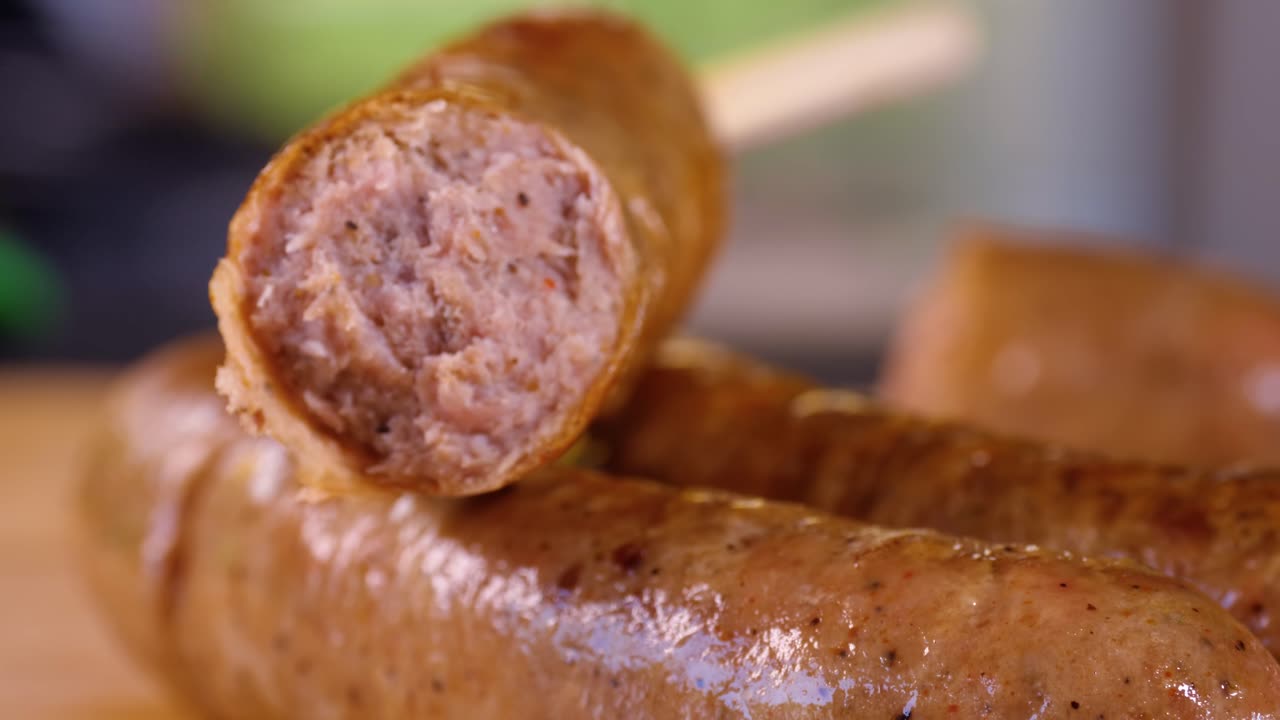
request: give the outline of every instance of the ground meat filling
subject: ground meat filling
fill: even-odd
[[[425,477],[472,478],[501,469],[519,451],[554,430],[554,418],[572,411],[600,370],[619,332],[622,275],[633,260],[629,246],[604,227],[603,200],[580,156],[535,125],[438,103],[392,121],[367,122],[306,160],[301,177],[265,216],[262,231],[240,258],[247,275],[251,330],[318,423],[362,445],[378,462],[372,472]]]

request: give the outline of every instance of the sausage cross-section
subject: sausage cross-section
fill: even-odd
[[[319,470],[308,480],[338,488],[354,477],[451,496],[489,491],[552,459],[570,445],[608,396],[681,315],[722,231],[722,159],[703,118],[692,81],[678,61],[639,26],[610,14],[579,11],[530,14],[499,22],[424,58],[383,89],[327,118],[290,141],[263,170],[231,223],[227,250],[210,287],[229,355],[218,385],[248,426],[284,441]]]

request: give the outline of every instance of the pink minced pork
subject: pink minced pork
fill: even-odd
[[[559,429],[558,419],[577,410],[622,333],[624,284],[636,258],[618,227],[611,191],[582,152],[542,126],[439,101],[418,112],[361,121],[338,139],[323,144],[299,167],[291,186],[264,209],[256,238],[241,248],[250,332],[316,426],[357,445],[372,460],[368,472],[404,479],[447,476],[459,481],[502,472],[525,451]]]

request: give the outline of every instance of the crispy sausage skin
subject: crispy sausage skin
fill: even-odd
[[[1280,464],[1280,299],[1233,277],[1128,253],[1065,247],[1077,236],[1024,230],[976,227],[963,233],[935,279],[905,319],[887,357],[881,393],[892,404],[928,414],[976,422],[998,430],[1128,458],[1185,464],[1218,465],[1242,461]]]
[[[337,497],[300,485],[300,470],[274,441],[242,435],[210,389],[219,349],[203,342],[178,346],[149,359],[120,382],[112,398],[96,459],[83,485],[81,526],[90,577],[114,624],[163,677],[210,717],[221,718],[804,718],[985,717],[1274,718],[1280,705],[1280,666],[1244,628],[1194,590],[1132,563],[1072,559],[1029,548],[991,545],[920,531],[883,530],[785,505],[709,491],[682,490],[560,466],[484,498],[442,499],[378,489]]]
[[[354,478],[448,495],[474,494],[499,487],[561,454],[682,314],[721,235],[724,212],[722,155],[709,134],[692,81],[677,59],[634,23],[600,12],[534,13],[498,22],[419,61],[386,87],[293,138],[260,174],[230,225],[227,252],[211,281],[211,295],[229,354],[218,385],[249,429],[280,439],[314,464],[307,481],[341,488]]]
[[[810,383],[695,340],[670,341],[636,387],[635,398],[595,431],[611,472],[646,476],[680,485],[720,488],[780,500],[802,502],[819,509],[890,527],[921,527],[998,542],[1032,543],[1086,555],[1127,557],[1193,584],[1225,607],[1262,639],[1272,652],[1280,652],[1280,471],[1216,471],[1119,461],[1002,436],[954,422],[937,422],[886,410],[851,392],[816,388]]]

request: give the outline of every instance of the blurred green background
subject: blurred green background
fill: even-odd
[[[289,0],[219,0],[187,4],[185,12],[175,15],[174,50],[187,85],[216,119],[271,138],[286,135],[336,104],[370,90],[419,53],[494,16],[530,5],[520,0]],[[642,18],[691,61],[701,61],[812,26],[865,6],[877,4],[877,0],[791,0],[784,2],[752,2],[741,0],[605,0],[593,4],[616,9]]]

